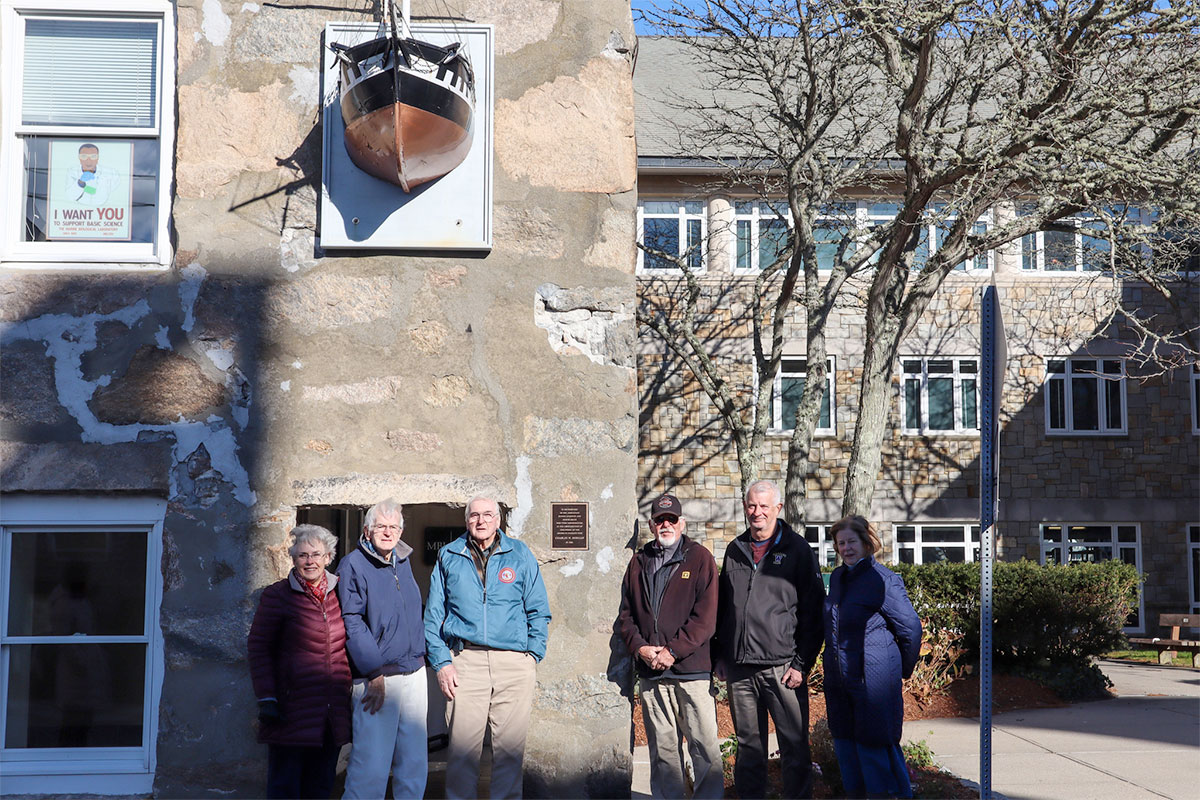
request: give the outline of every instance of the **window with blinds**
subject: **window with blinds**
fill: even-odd
[[[22,122],[27,125],[49,125],[154,128],[157,123],[157,76],[158,24],[154,22],[31,18],[26,21],[23,65]]]
[[[47,0],[28,10],[9,0],[0,0],[6,69],[0,76],[3,94],[10,98],[14,113],[3,120],[4,160],[0,164],[0,184],[6,194],[0,205],[2,232],[0,261],[37,263],[128,265],[169,264],[167,225],[174,129],[174,75],[164,69],[164,45],[174,40],[174,8],[169,0],[67,0]]]

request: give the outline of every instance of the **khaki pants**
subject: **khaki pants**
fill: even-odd
[[[684,775],[684,742],[686,738],[692,767],[692,797],[697,799],[720,798],[724,796],[722,761],[718,740],[715,702],[709,691],[711,682],[707,680],[641,679],[640,684],[642,711],[650,753],[651,771],[651,793],[653,798],[682,798],[686,796],[686,779]]]
[[[450,732],[447,762],[446,795],[449,800],[477,797],[479,766],[485,730],[490,730],[493,759],[490,790],[491,798],[522,798],[522,765],[536,678],[536,660],[528,653],[468,647],[452,657],[459,683],[454,698],[447,706],[447,724]]]

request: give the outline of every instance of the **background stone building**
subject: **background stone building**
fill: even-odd
[[[1142,284],[1117,285],[1085,263],[1082,222],[1064,257],[1040,234],[973,261],[950,275],[902,349],[895,374],[882,462],[870,515],[884,539],[883,562],[976,561],[979,535],[980,291],[991,282],[997,289],[1008,351],[1001,414],[998,545],[1000,558],[1057,561],[1124,559],[1147,575],[1141,605],[1127,630],[1155,629],[1159,612],[1200,611],[1200,374],[1195,366],[1158,374],[1126,357],[1137,337],[1118,322],[1107,322],[1115,300],[1141,308],[1166,329],[1195,329],[1199,301],[1194,276],[1177,286],[1174,304]],[[691,246],[702,294],[702,328],[748,409],[753,403],[752,303],[759,262],[770,257],[769,227],[778,224],[772,209],[749,193],[725,188],[713,161],[687,149],[688,130],[678,123],[680,100],[708,85],[685,48],[675,40],[641,37],[634,79],[638,134],[639,240],[674,243],[682,254]],[[745,528],[740,505],[740,476],[734,446],[707,394],[659,338],[644,330],[639,339],[639,501],[645,508],[660,491],[676,491],[690,521],[690,530],[721,557],[727,543]],[[859,280],[834,311],[827,334],[831,379],[812,447],[813,471],[807,479],[806,533],[826,565],[835,563],[827,527],[840,516],[863,363],[865,285]],[[784,357],[776,384],[762,476],[783,483],[794,410],[806,371],[804,311],[798,305],[786,325]],[[683,285],[676,265],[639,253],[638,288],[641,303],[670,305]],[[844,197],[864,225],[895,212],[878,208],[879,195]],[[937,231],[931,222],[927,240],[936,246]],[[1012,203],[991,215],[1017,213]]]
[[[287,573],[286,534],[299,520],[326,523],[352,548],[366,506],[391,495],[401,501],[423,592],[436,546],[461,530],[463,504],[477,492],[500,498],[508,531],[530,545],[542,565],[554,615],[531,727],[526,790],[532,796],[613,796],[630,786],[629,706],[619,687],[628,662],[613,645],[612,626],[635,513],[636,381],[634,366],[635,163],[629,3],[492,0],[413,3],[414,22],[436,18],[492,27],[491,91],[490,248],[459,252],[346,251],[322,247],[322,111],[333,88],[321,81],[326,23],[375,20],[378,2],[262,3],[227,0],[2,0],[3,205],[0,286],[2,330],[3,715],[3,792],[261,796],[266,750],[254,743],[254,705],[245,660],[245,636],[262,587]],[[57,139],[117,144],[133,161],[133,230],[127,241],[61,242],[45,237],[46,165]],[[591,536],[587,551],[551,550],[549,503],[587,501]]]

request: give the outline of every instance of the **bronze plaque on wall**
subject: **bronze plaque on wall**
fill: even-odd
[[[573,503],[564,502],[551,503],[551,548],[563,550],[588,550],[588,503],[584,502]]]

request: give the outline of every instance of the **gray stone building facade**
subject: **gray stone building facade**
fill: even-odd
[[[1195,330],[1200,299],[1194,273],[1175,286],[1172,301],[1142,284],[1120,284],[1078,262],[1049,268],[1040,238],[1013,244],[950,274],[914,331],[902,344],[893,382],[882,460],[870,515],[884,542],[883,562],[976,561],[980,520],[980,296],[983,286],[996,285],[1007,350],[1000,418],[998,557],[1046,562],[1124,559],[1146,574],[1142,599],[1127,631],[1156,631],[1158,613],[1200,612],[1200,371],[1193,365],[1164,371],[1131,358],[1138,335],[1111,315],[1116,303],[1137,307],[1167,330]],[[774,214],[749,191],[725,188],[712,162],[680,148],[687,130],[673,125],[678,103],[703,80],[683,48],[670,40],[641,38],[634,81],[639,135],[639,237],[678,243],[681,253],[695,243],[700,328],[749,416],[755,388],[751,321],[759,245]],[[639,339],[640,432],[639,501],[645,508],[660,491],[678,494],[694,534],[720,557],[727,543],[745,528],[740,503],[740,475],[735,449],[709,396],[659,337],[644,328]],[[840,517],[863,364],[865,284],[860,280],[839,301],[827,328],[830,375],[827,404],[811,445],[813,469],[806,481],[805,528],[825,564],[835,563],[827,528]],[[805,318],[798,304],[786,322],[781,373],[776,382],[761,476],[783,484],[795,399],[787,399],[805,377]],[[643,303],[669,305],[684,283],[678,267],[640,253],[637,290]],[[870,224],[878,194],[843,197],[863,224]],[[990,219],[1017,211],[1009,204],[992,210]]]
[[[4,659],[4,793],[111,793],[168,796],[262,796],[266,750],[257,744],[244,641],[262,587],[287,574],[286,532],[300,520],[325,523],[353,548],[365,506],[392,495],[405,505],[405,538],[424,556],[462,525],[462,507],[473,494],[491,494],[503,504],[506,530],[529,545],[540,561],[552,605],[549,651],[541,666],[526,764],[529,796],[617,796],[629,790],[629,704],[621,689],[628,663],[611,633],[636,508],[635,241],[636,204],[630,8],[620,1],[492,0],[413,3],[413,20],[491,26],[492,62],[475,64],[491,80],[489,179],[490,248],[461,251],[342,250],[323,247],[323,111],[332,88],[323,82],[323,35],[329,22],[371,23],[378,2],[253,3],[234,0],[6,0],[1,3],[4,209],[0,272]],[[101,183],[113,151],[131,160],[132,227],[81,242],[52,232],[58,175],[95,140],[104,156],[77,185]],[[552,549],[550,503],[587,502],[587,550]],[[114,121],[100,112],[121,100],[134,110]],[[418,583],[426,590],[430,563],[414,556]]]

